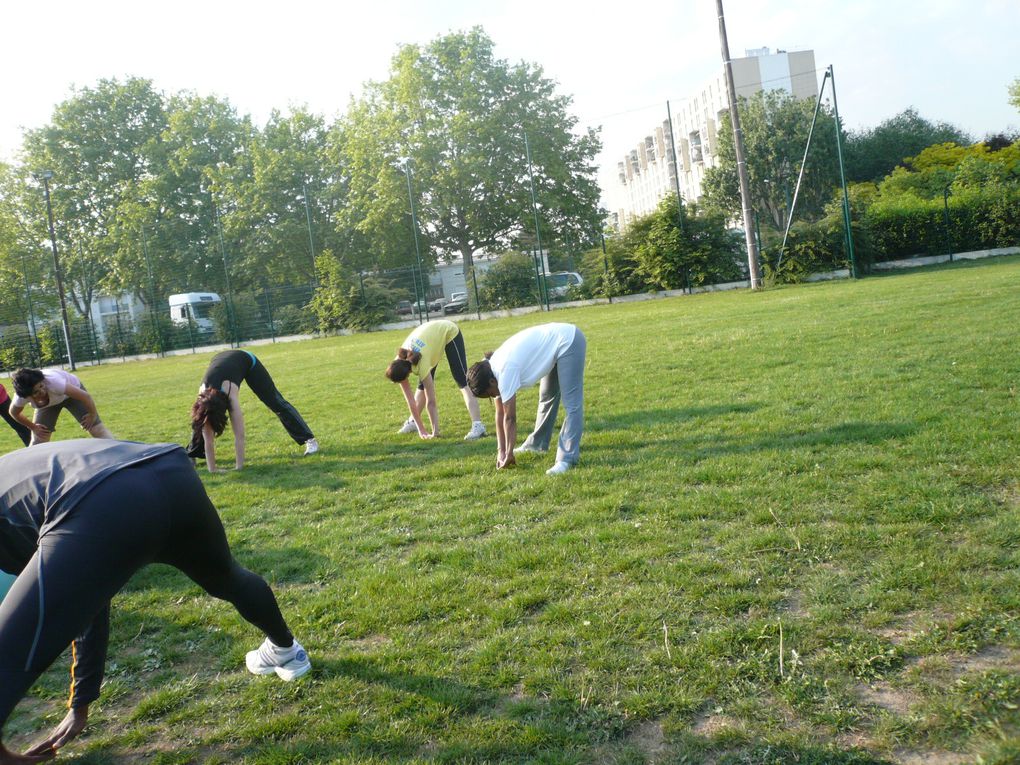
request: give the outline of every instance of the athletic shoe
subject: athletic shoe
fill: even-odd
[[[486,429],[484,425],[481,421],[474,421],[470,430],[464,437],[464,440],[469,441],[478,439],[486,435]]]
[[[517,447],[513,450],[515,454],[523,454],[527,453],[540,454],[547,452],[547,449],[543,449],[527,444],[522,444],[521,446]]]
[[[417,432],[417,427],[413,419],[414,418],[408,418],[398,431],[399,434],[405,434]]]
[[[563,461],[558,461],[551,468],[546,471],[546,475],[558,475],[564,473],[573,468],[573,464]]]
[[[289,648],[279,648],[267,638],[258,649],[246,653],[246,666],[251,673],[259,675],[275,674],[285,681],[291,681],[300,677],[305,674],[312,668],[307,653],[296,639]]]
[[[319,451],[319,446],[317,441],[314,437],[307,440],[304,444],[305,448],[304,455],[305,456],[313,455]]]

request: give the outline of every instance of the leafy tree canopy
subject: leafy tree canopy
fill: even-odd
[[[972,142],[967,134],[951,124],[943,122],[933,122],[922,117],[913,108],[909,108],[871,129],[852,132],[848,135],[846,146],[846,167],[848,182],[879,181],[904,162],[905,158],[917,155],[926,148],[936,144],[953,143],[964,146]]]
[[[348,203],[341,217],[341,226],[356,230],[383,265],[403,265],[414,261],[409,196],[414,199],[426,259],[461,256],[469,268],[474,254],[481,249],[496,250],[512,245],[533,219],[525,135],[528,139],[543,242],[552,237],[590,238],[598,229],[601,216],[595,162],[600,145],[596,131],[577,132],[577,120],[568,112],[572,99],[556,93],[555,83],[544,76],[541,67],[524,62],[513,64],[495,57],[491,39],[479,28],[442,36],[426,46],[406,45],[393,58],[389,80],[368,85],[361,99],[352,104],[338,134],[346,161]],[[403,167],[403,159],[411,175],[410,195]]]
[[[815,99],[799,99],[781,90],[756,92],[750,99],[741,99],[739,106],[753,209],[767,223],[778,229],[785,227],[788,203],[793,197],[815,107]],[[797,203],[796,216],[812,218],[820,216],[826,202],[839,182],[834,120],[829,109],[823,106],[819,114]],[[736,218],[741,209],[732,128],[729,121],[723,121],[718,128],[718,166],[707,169],[702,186],[705,206]]]

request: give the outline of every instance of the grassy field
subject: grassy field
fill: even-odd
[[[86,735],[60,755],[70,763],[386,763],[473,762],[614,763],[1012,763],[1020,761],[1020,359],[1020,257],[839,283],[596,306],[463,325],[471,360],[519,329],[548,319],[577,323],[587,334],[586,426],[581,467],[557,479],[543,475],[553,456],[522,458],[516,471],[494,471],[495,438],[463,443],[469,419],[446,368],[437,381],[445,437],[433,443],[394,433],[406,415],[399,389],[381,376],[404,332],[387,332],[260,347],[255,350],[320,439],[322,454],[304,459],[273,416],[244,390],[251,463],[244,471],[204,477],[239,561],[270,579],[293,629],[312,655],[314,674],[293,685],[246,674],[242,657],[262,639],[226,605],[211,599],[173,569],[149,567],[116,599],[107,681]],[[210,354],[83,369],[105,421],[119,437],[184,443],[188,409]],[[7,726],[11,744],[22,745],[61,717],[67,665],[61,661]],[[524,435],[538,395],[535,388],[520,394]],[[229,433],[220,441],[221,460],[232,450]],[[62,419],[60,437],[78,436]],[[491,432],[492,405],[482,402]]]

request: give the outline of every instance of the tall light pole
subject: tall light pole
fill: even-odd
[[[71,343],[71,337],[61,270],[59,260],[48,181],[53,177],[53,171],[45,170],[34,174],[35,179],[43,181],[47,209],[48,223],[56,281],[61,308],[62,320],[62,325],[69,366],[72,371],[76,370]]]
[[[400,157],[397,164],[404,172],[407,184],[415,248],[422,294],[418,312],[420,321],[421,313],[420,307],[423,303],[425,310],[426,320],[430,320],[424,274],[418,235],[418,226],[411,180],[410,157]]]
[[[537,247],[536,270],[537,287],[539,291],[540,306],[544,296],[545,310],[550,310],[548,295],[548,290],[545,283],[544,274],[544,268],[539,271],[539,263],[544,264],[537,204],[537,199],[534,184],[534,176],[530,150],[530,145],[527,132],[524,130],[524,137],[529,176],[530,188],[535,225],[535,230]]]
[[[752,289],[761,289],[762,285],[757,246],[754,235],[749,182],[744,154],[743,137],[741,128],[735,87],[724,18],[722,0],[716,0],[721,48],[724,65],[734,143],[736,161],[739,180],[744,231],[748,257],[749,275]]]
[[[315,259],[315,253],[310,206],[307,187],[307,183],[303,181],[303,199],[306,215],[310,252],[311,256],[313,281],[317,283],[317,273]]]

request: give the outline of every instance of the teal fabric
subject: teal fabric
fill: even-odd
[[[17,578],[4,572],[0,571],[0,601],[2,601],[10,587]]]

